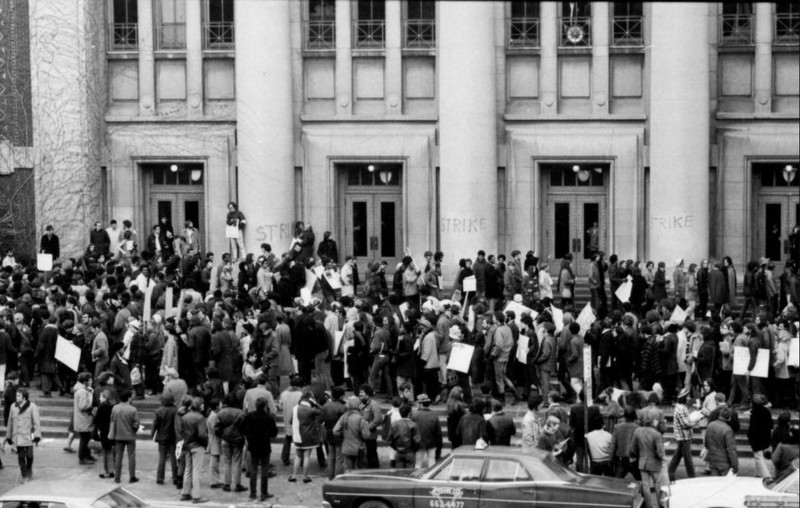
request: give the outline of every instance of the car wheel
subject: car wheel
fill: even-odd
[[[358,505],[358,508],[391,508],[391,506],[385,502],[378,500],[368,500]]]

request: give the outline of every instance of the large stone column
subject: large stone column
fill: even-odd
[[[655,262],[664,261],[670,268],[678,257],[696,260],[708,256],[709,240],[709,67],[708,42],[708,6],[704,3],[669,3],[659,2],[652,4],[652,26],[651,73],[650,144],[649,258]]]
[[[95,220],[102,220],[102,201],[100,155],[103,132],[103,116],[107,101],[103,9],[95,2],[52,2],[48,0],[30,0],[29,7],[31,84],[37,243],[46,225],[52,224],[61,242],[61,257],[66,258],[83,253],[89,242],[89,231]]]
[[[773,20],[772,11],[775,4],[766,2],[759,2],[754,4],[755,44],[755,71],[754,75],[755,87],[755,105],[754,110],[756,116],[767,117],[772,114],[772,106],[771,102],[772,94],[772,54]]]
[[[448,277],[452,276],[454,266],[461,257],[474,258],[477,250],[483,249],[488,253],[496,253],[498,242],[497,213],[497,152],[494,23],[494,4],[489,2],[449,1],[439,3],[438,35],[439,57],[439,139],[440,161],[440,238]]]
[[[152,0],[139,0],[137,4],[138,14],[138,44],[139,56],[138,60],[139,70],[139,115],[144,116],[151,116],[156,115],[155,81],[154,38],[154,17]]]
[[[291,224],[295,218],[293,110],[290,23],[290,3],[282,1],[235,0],[236,61],[235,65],[238,150],[238,193],[239,207],[248,219],[245,235],[246,249],[250,252],[257,252],[261,242],[271,243],[278,254],[289,247],[291,236]]]

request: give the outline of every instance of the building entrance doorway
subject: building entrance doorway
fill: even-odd
[[[757,196],[755,224],[753,239],[753,259],[766,257],[776,264],[776,275],[782,272],[785,263],[791,256],[789,236],[795,226],[800,224],[800,178],[797,174],[798,163],[789,164],[781,163],[753,164],[757,189]]]
[[[191,221],[200,233],[201,249],[205,250],[205,226],[203,172],[203,164],[176,164],[147,164],[141,165],[145,173],[145,181],[148,182],[146,202],[148,204],[146,216],[147,224],[144,229],[148,235],[151,229],[162,217],[166,217],[172,226],[176,237],[183,230],[186,221]]]
[[[357,260],[361,282],[365,282],[369,262],[384,260],[388,263],[388,271],[392,273],[403,254],[403,230],[402,211],[401,164],[342,164],[337,166],[341,172],[343,189],[341,205],[345,212],[340,215],[340,237],[343,238],[344,256],[354,256]]]
[[[554,277],[558,275],[560,260],[570,253],[573,258],[573,270],[577,276],[585,276],[589,274],[592,255],[598,250],[608,250],[606,175],[609,169],[607,164],[542,164],[545,209],[542,215],[544,238],[544,248],[540,256],[550,256],[550,272]]]

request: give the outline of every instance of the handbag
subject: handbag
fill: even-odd
[[[143,381],[143,376],[138,366],[136,366],[131,370],[130,374],[131,380],[131,384],[135,386],[141,384]]]

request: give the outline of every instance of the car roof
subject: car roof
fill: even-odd
[[[465,445],[457,448],[453,451],[454,455],[484,457],[488,455],[495,456],[513,457],[523,459],[535,458],[542,459],[546,458],[549,453],[543,450],[508,446],[489,446],[483,449],[476,449],[472,446]]]
[[[114,490],[119,487],[115,485],[110,485],[106,483],[90,481],[58,480],[36,480],[18,486],[8,491],[0,497],[0,501],[19,500],[53,501],[78,500],[89,500],[93,501]]]

